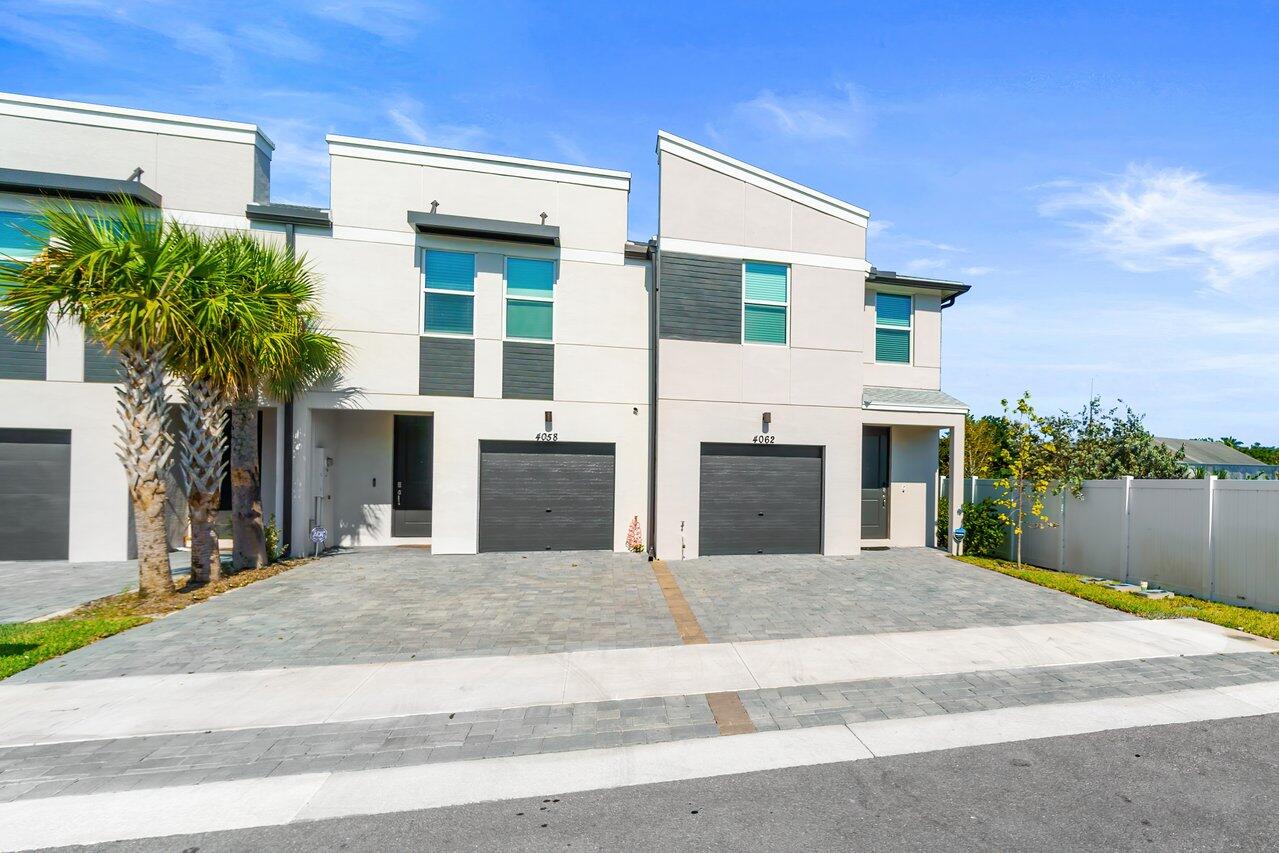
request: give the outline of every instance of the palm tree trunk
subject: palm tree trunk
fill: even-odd
[[[165,428],[165,379],[162,349],[143,352],[126,348],[121,355],[124,377],[117,391],[119,410],[117,455],[125,469],[134,512],[139,568],[139,595],[144,596],[171,594],[174,589],[168,555],[168,534],[165,518],[167,488],[164,475],[172,449],[172,442]]]
[[[188,488],[188,501],[192,547],[191,578],[198,583],[220,580],[222,576],[220,551],[215,526],[218,498],[225,469],[224,460],[226,411],[222,394],[210,383],[204,380],[189,380],[184,387],[182,442],[180,457],[183,472]]]
[[[258,466],[257,407],[255,398],[241,398],[232,406],[231,472],[233,521],[233,565],[236,570],[264,567],[268,562],[260,494],[260,474]]]

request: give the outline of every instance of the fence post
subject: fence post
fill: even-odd
[[[1213,522],[1215,487],[1217,479],[1215,475],[1205,476],[1206,490],[1206,518],[1207,526],[1205,540],[1205,566],[1208,577],[1208,600],[1216,600],[1216,573],[1213,534]]]
[[[1060,571],[1067,571],[1066,562],[1066,548],[1067,524],[1066,511],[1067,504],[1066,491],[1064,487],[1059,495],[1060,501],[1059,528],[1060,526],[1058,569]]]
[[[1131,583],[1130,560],[1130,533],[1131,497],[1133,477],[1126,474],[1122,479],[1123,489],[1123,510],[1121,522],[1121,546],[1122,550],[1121,561],[1124,582]]]

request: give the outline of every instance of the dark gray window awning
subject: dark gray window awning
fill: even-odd
[[[559,246],[559,226],[421,212],[408,211],[408,221],[418,232],[448,236],[552,246]]]
[[[132,199],[139,204],[157,208],[161,206],[161,197],[159,193],[137,180],[114,179],[4,168],[0,168],[0,191],[58,197],[107,201],[124,196]]]
[[[324,228],[330,228],[332,224],[329,210],[322,208],[287,204],[249,204],[246,208],[246,216],[250,221],[300,225]]]

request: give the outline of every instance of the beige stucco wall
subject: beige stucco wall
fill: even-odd
[[[419,541],[391,537],[391,499],[392,429],[394,413],[434,415],[434,476],[432,549],[437,553],[474,553],[477,547],[479,450],[480,440],[530,440],[544,429],[543,414],[548,405],[554,410],[555,429],[563,441],[603,442],[616,444],[616,476],[614,518],[614,549],[623,551],[629,522],[635,516],[645,523],[647,500],[647,406],[611,404],[456,398],[377,394],[342,398],[331,394],[311,393],[300,400],[295,411],[295,497],[297,508],[293,533],[296,542],[306,541],[315,492],[310,477],[316,447],[322,447],[334,460],[332,479],[333,507],[328,523],[344,545],[387,545]]]
[[[659,156],[660,171],[661,233],[663,237],[863,259],[866,251],[866,226],[842,220],[767,190],[689,160],[664,150]]]
[[[771,412],[770,434],[781,444],[823,446],[825,456],[824,553],[856,554],[860,541],[860,478],[864,271],[845,261],[865,258],[865,228],[665,151],[661,155],[661,240],[692,240],[725,245],[723,256],[760,257],[790,265],[789,345],[736,344],[664,339],[659,342],[658,495],[657,550],[664,559],[693,558],[699,554],[700,449],[703,442],[748,443],[762,431],[762,413]],[[811,254],[831,256],[828,266],[814,263]]]
[[[0,99],[0,162],[10,168],[124,180],[139,166],[144,170],[142,182],[161,194],[166,208],[197,212],[243,216],[246,204],[256,199],[265,201],[265,187],[258,173],[269,169],[268,160],[260,154],[252,132],[217,134],[239,137],[233,139],[207,139],[169,133],[165,122],[140,123],[135,130],[58,121],[59,111],[49,111],[45,119],[4,114],[6,106]]]
[[[874,340],[876,319],[874,290],[866,289],[861,322],[864,339],[868,342],[864,351],[864,376],[866,385],[936,390],[941,388],[941,336],[942,314],[940,297],[926,294],[913,294],[912,337],[912,359],[910,364],[877,363],[875,359]]]

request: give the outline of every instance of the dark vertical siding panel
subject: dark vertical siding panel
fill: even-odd
[[[822,553],[823,463],[822,447],[811,446],[702,444],[700,475],[699,553],[703,555],[738,554]]]
[[[660,338],[731,343],[741,343],[742,285],[742,265],[736,260],[663,252],[661,258],[660,304]]]
[[[117,383],[121,381],[121,367],[118,355],[108,350],[98,343],[91,340],[86,340],[84,352],[84,382]]]
[[[475,343],[473,339],[460,339],[420,337],[419,393],[425,395],[474,397],[474,359]]]
[[[47,362],[47,351],[44,338],[37,342],[19,341],[7,331],[0,327],[0,379],[39,380],[46,380]]]
[[[552,400],[554,391],[554,345],[516,342],[503,342],[503,398]]]

